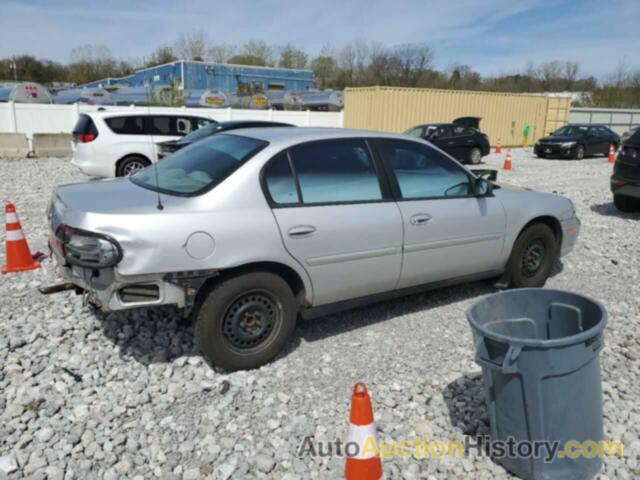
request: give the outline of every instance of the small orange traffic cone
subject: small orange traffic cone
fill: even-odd
[[[363,382],[358,382],[354,387],[351,404],[350,425],[345,449],[350,442],[359,446],[356,455],[346,455],[345,474],[345,480],[380,480],[383,474],[381,461],[379,453],[371,401],[366,387]]]
[[[5,212],[6,222],[6,264],[2,266],[1,270],[2,274],[38,269],[41,265],[33,260],[28,244],[22,231],[18,216],[15,207],[11,202],[6,204]]]
[[[511,170],[512,168],[512,164],[511,151],[509,147],[507,150],[506,156],[502,169],[505,170]]]
[[[496,154],[500,154],[502,152],[501,145],[500,141],[498,139],[497,147],[496,145],[495,152]]]
[[[608,157],[608,163],[615,163],[616,157],[616,156],[613,143],[612,145],[611,143],[610,146]]]

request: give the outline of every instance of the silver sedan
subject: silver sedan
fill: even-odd
[[[314,316],[432,287],[486,278],[497,278],[503,286],[522,287],[543,286],[557,258],[571,251],[581,227],[571,201],[562,196],[509,187],[478,176],[428,142],[401,135],[340,129],[298,128],[262,128],[220,134],[187,147],[130,178],[58,186],[49,207],[50,246],[72,287],[103,312],[173,303],[195,319],[195,341],[210,361],[229,370],[256,367],[274,358],[292,333],[298,315]]]

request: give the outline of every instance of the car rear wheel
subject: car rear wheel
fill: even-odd
[[[469,157],[469,163],[475,165],[479,164],[480,163],[482,158],[482,154],[481,150],[477,147],[473,147],[470,152]]]
[[[584,146],[580,145],[577,145],[574,154],[574,159],[578,160],[582,160],[584,158],[585,152]]]
[[[147,159],[141,156],[136,155],[125,158],[119,165],[117,169],[116,176],[121,177],[125,177],[130,176],[140,171],[149,166],[151,162]]]
[[[614,195],[614,204],[617,209],[623,212],[632,212],[638,210],[640,207],[640,200],[626,196],[622,195]]]
[[[272,360],[282,349],[295,328],[297,310],[295,298],[288,284],[278,275],[268,272],[253,272],[226,278],[210,291],[197,312],[194,332],[195,342],[210,362],[229,371],[256,368]]]
[[[516,241],[512,251],[508,266],[512,287],[517,288],[542,287],[550,275],[559,250],[558,243],[552,230],[546,224],[538,223],[525,228]]]

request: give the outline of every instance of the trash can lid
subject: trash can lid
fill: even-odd
[[[535,347],[561,347],[584,342],[600,334],[608,321],[607,311],[602,303],[589,297],[569,291],[543,288],[524,288],[515,290],[509,290],[483,296],[472,304],[466,312],[467,319],[471,326],[485,336],[508,344]],[[523,335],[511,335],[495,331],[491,326],[505,326],[511,320],[520,325],[523,332],[536,331],[536,318],[539,322],[553,320],[554,314],[566,318],[566,324],[576,324],[576,328],[564,328],[556,338],[545,338]],[[587,328],[582,331],[583,324],[588,324]],[[540,318],[543,313],[546,319]]]

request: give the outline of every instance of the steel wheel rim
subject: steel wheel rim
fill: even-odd
[[[282,323],[283,312],[282,307],[270,293],[264,290],[254,290],[240,295],[231,302],[225,311],[222,323],[222,336],[231,348],[242,353],[249,353],[261,347],[272,339]]]
[[[146,168],[146,165],[139,161],[131,161],[126,164],[124,168],[124,176],[130,176]]]
[[[547,251],[546,247],[543,241],[539,239],[535,239],[525,248],[521,257],[521,272],[527,279],[537,275],[544,265]]]

